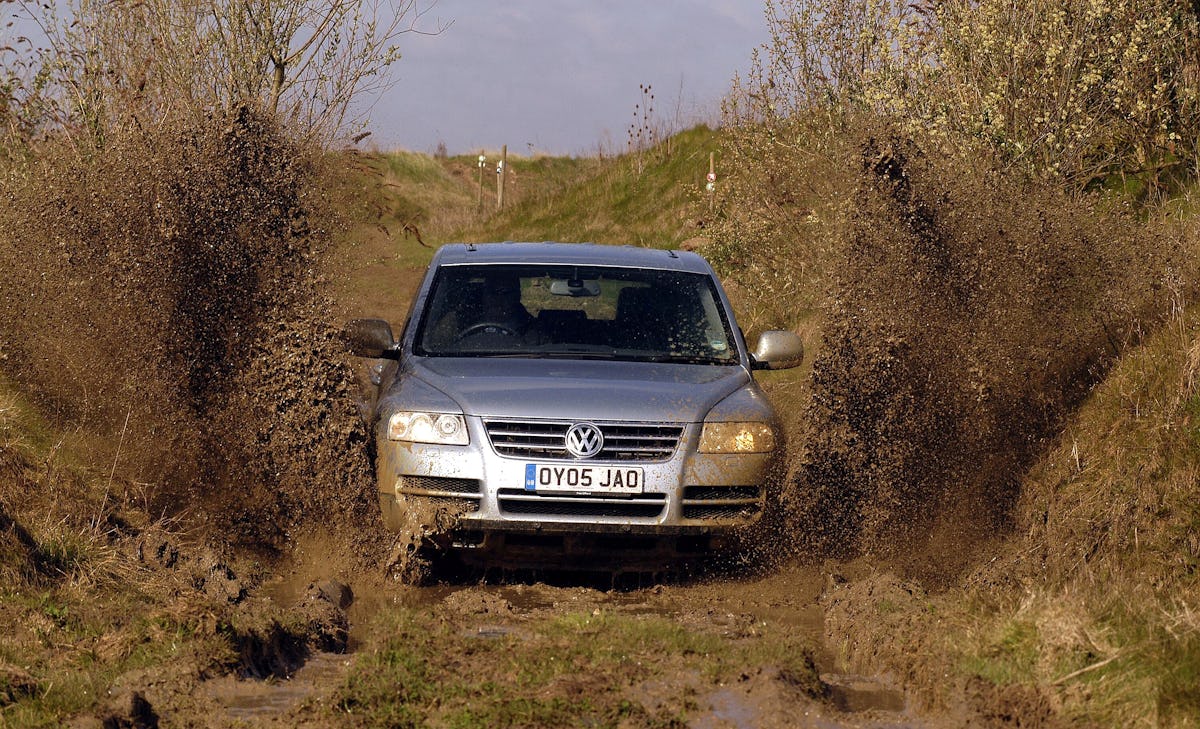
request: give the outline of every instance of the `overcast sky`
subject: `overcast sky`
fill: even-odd
[[[639,84],[650,84],[655,95],[654,116],[659,124],[674,128],[719,121],[719,104],[735,73],[748,70],[753,50],[766,41],[767,32],[762,0],[415,0],[423,12],[417,30],[439,34],[406,33],[399,38],[402,57],[390,70],[393,86],[355,111],[368,117],[371,135],[363,144],[379,148],[434,152],[441,141],[453,155],[504,146],[515,154],[591,155],[602,145],[607,152],[623,150],[636,105],[642,101]],[[0,41],[23,34],[37,37],[36,27],[21,16],[20,4],[0,2]]]
[[[506,144],[514,153],[592,154],[601,142],[609,152],[623,145],[640,99],[639,84],[651,84],[655,97],[655,117],[667,124],[719,120],[719,103],[735,72],[747,70],[753,49],[766,41],[766,25],[760,0],[439,0],[421,19],[421,28],[450,27],[436,37],[409,33],[400,39],[403,58],[392,68],[395,85],[376,102],[369,115],[373,144],[383,149],[398,147],[431,153],[442,140],[453,155]]]

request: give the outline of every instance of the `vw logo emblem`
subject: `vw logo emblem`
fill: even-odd
[[[603,446],[603,434],[596,425],[589,423],[576,423],[569,428],[565,437],[566,450],[574,457],[582,459],[590,458],[598,454]]]

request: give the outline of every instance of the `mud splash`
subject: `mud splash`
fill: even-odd
[[[458,518],[466,511],[466,506],[441,503],[435,500],[409,497],[401,497],[401,510],[403,514],[392,527],[395,533],[392,539],[392,548],[384,566],[386,572],[394,580],[407,585],[422,585],[432,578],[435,566],[429,554],[436,552],[435,541],[445,538],[458,522]]]
[[[0,182],[0,310],[0,368],[63,427],[89,435],[96,462],[110,463],[115,474],[139,483],[147,512],[185,519],[220,541],[268,551],[280,549],[304,521],[334,522],[371,557],[371,530],[377,530],[364,430],[354,409],[350,373],[328,315],[333,306],[322,296],[317,264],[339,221],[322,192],[323,161],[319,154],[293,141],[277,123],[251,108],[238,108],[198,126],[166,118],[155,130],[128,129],[111,135],[100,149],[80,149],[62,137],[40,141],[28,163]]]
[[[1018,493],[1019,477],[1068,413],[1144,325],[1170,310],[1162,274],[1178,266],[1178,252],[1145,240],[1149,233],[1132,221],[1069,198],[1047,186],[1035,186],[923,152],[916,144],[890,136],[866,141],[845,257],[838,269],[821,351],[814,364],[812,401],[806,412],[805,454],[797,472],[795,523],[805,549],[820,554],[871,552],[886,556],[927,555],[916,560],[953,575],[971,560],[947,559],[1007,528]]]

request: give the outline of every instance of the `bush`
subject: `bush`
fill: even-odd
[[[1028,174],[1062,179],[1078,189],[1093,183],[1136,178],[1150,192],[1196,178],[1200,156],[1200,18],[1194,4],[1185,0],[1043,0],[1016,4],[1000,0],[906,3],[899,0],[768,0],[770,39],[728,107],[732,117],[784,131],[796,116],[820,117],[833,137],[841,133],[848,118],[864,114],[896,120],[906,133],[936,138],[943,153],[966,156],[992,155],[1003,166]],[[802,152],[818,152],[822,135],[799,139],[781,134],[778,144]]]
[[[1062,177],[1078,186],[1112,177],[1136,177],[1151,188],[1196,178],[1200,140],[1200,27],[1194,3],[1177,0],[1040,0],[1028,3],[955,1],[937,4],[932,14],[937,68],[925,100],[927,122],[949,135],[977,138],[992,146],[1005,161],[1027,171]]]

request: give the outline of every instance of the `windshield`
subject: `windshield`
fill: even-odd
[[[415,354],[427,356],[489,356],[605,359],[706,364],[737,364],[739,355],[712,278],[704,274],[646,269],[545,265],[491,265],[444,266],[437,274],[416,334]]]

